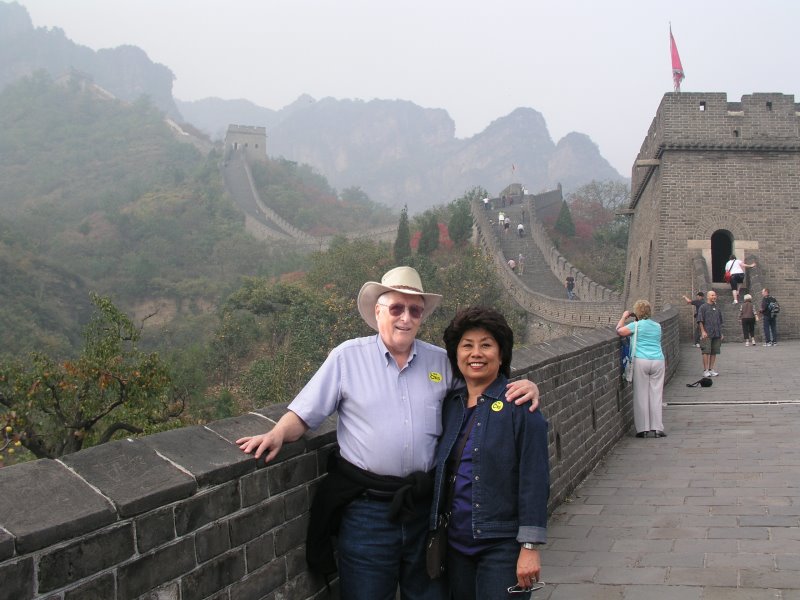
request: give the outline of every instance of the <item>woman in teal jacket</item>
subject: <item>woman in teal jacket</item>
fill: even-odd
[[[625,310],[616,328],[619,337],[636,336],[633,371],[633,398],[634,422],[638,437],[647,437],[648,433],[652,433],[654,437],[666,437],[662,417],[662,406],[665,371],[665,360],[661,345],[661,325],[651,320],[651,304],[645,300],[639,300],[634,304],[633,313]],[[626,326],[626,320],[633,315],[637,320]],[[631,343],[632,349],[634,342],[632,338]]]

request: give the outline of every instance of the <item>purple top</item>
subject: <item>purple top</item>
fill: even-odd
[[[450,524],[448,528],[448,544],[459,552],[466,555],[474,555],[502,540],[493,539],[483,540],[475,540],[472,534],[472,454],[473,450],[472,443],[474,433],[473,429],[464,448],[456,479]],[[475,407],[467,407],[458,438],[457,447],[464,434]]]

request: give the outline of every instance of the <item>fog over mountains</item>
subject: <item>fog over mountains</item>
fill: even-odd
[[[413,213],[434,205],[449,202],[478,184],[494,195],[512,182],[522,183],[534,193],[562,185],[565,193],[593,180],[620,180],[624,179],[601,155],[598,148],[587,135],[575,131],[554,143],[541,114],[532,108],[519,108],[491,123],[484,131],[466,139],[455,138],[455,124],[445,110],[421,107],[407,100],[315,99],[305,95],[278,111],[258,106],[249,101],[212,98],[187,103],[172,97],[173,74],[167,66],[153,63],[141,48],[126,46],[96,52],[69,40],[61,29],[34,28],[26,9],[17,4],[0,3],[0,87],[43,68],[57,78],[74,69],[93,77],[94,82],[121,99],[133,102],[145,95],[162,111],[179,122],[188,122],[215,140],[222,139],[228,124],[266,126],[268,155],[310,164],[339,189],[360,186],[373,200],[398,208],[406,204]]]

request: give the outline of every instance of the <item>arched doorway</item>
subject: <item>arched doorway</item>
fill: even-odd
[[[726,230],[716,230],[711,237],[711,254],[712,258],[711,273],[712,282],[724,282],[725,265],[733,252],[733,236],[731,232]]]

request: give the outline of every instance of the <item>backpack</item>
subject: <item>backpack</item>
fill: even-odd
[[[773,317],[780,313],[780,306],[777,300],[776,301],[773,297],[770,301],[767,306],[767,310],[772,318]]]

